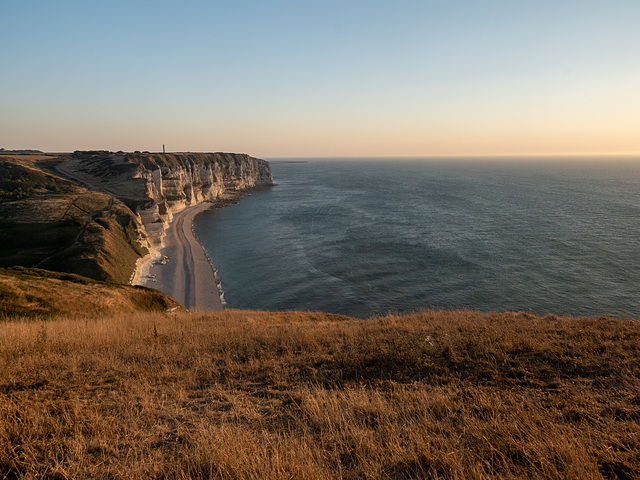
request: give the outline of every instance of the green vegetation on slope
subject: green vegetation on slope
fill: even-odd
[[[154,314],[4,323],[0,345],[0,474],[10,478],[179,478],[183,479],[380,478],[486,479],[495,478],[632,479],[640,474],[640,323],[607,319],[536,317],[525,314],[481,314],[467,311],[433,312],[358,320],[320,314],[230,311],[213,314]]]
[[[99,280],[124,284],[128,283],[135,268],[136,261],[147,253],[147,248],[143,247],[138,239],[139,235],[134,218],[130,210],[117,200],[105,201],[103,208],[94,210],[87,215],[83,226],[72,243],[65,248],[61,249],[39,265],[45,268],[61,271],[73,272]],[[92,191],[92,196],[103,195]],[[104,200],[108,200],[107,196],[102,196]]]
[[[13,200],[17,200],[40,193],[72,193],[77,191],[78,187],[71,182],[53,176],[44,172],[15,163],[7,161],[0,161],[0,201]]]
[[[6,175],[0,185],[0,268],[18,265],[28,267],[36,266],[53,270],[80,274],[97,280],[128,284],[137,260],[148,251],[141,244],[133,212],[121,202],[105,194],[89,190],[77,184],[42,171],[35,162],[19,158],[3,157],[0,161],[0,174]],[[54,164],[56,159],[48,159],[40,164]]]

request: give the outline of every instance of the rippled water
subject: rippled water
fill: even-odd
[[[603,315],[640,318],[640,163],[608,159],[584,161],[523,160],[513,161],[413,161],[391,160],[325,160],[271,165],[277,186],[244,198],[237,204],[198,216],[194,230],[215,262],[228,306],[241,308],[319,310],[362,317],[391,310],[408,311],[431,307],[464,307],[484,311],[530,311],[536,313]]]

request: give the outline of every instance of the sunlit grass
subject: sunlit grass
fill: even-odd
[[[199,478],[633,478],[640,470],[640,323],[606,319],[542,318],[524,314],[480,314],[468,311],[419,313],[360,320],[314,313],[229,311],[215,314],[137,314],[37,321],[17,320],[0,325],[0,476],[15,478]]]

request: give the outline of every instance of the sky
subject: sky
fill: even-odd
[[[259,157],[615,154],[640,154],[640,0],[268,0],[203,1],[199,0],[0,0],[0,147],[7,149],[36,149],[55,152],[90,149],[162,151],[208,151],[244,152]]]

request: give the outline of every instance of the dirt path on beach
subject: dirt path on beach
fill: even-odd
[[[164,239],[164,247],[159,253],[167,259],[165,264],[156,262],[149,266],[148,276],[141,279],[141,284],[161,291],[174,298],[190,310],[209,311],[219,311],[223,309],[216,283],[213,270],[201,245],[196,239],[192,231],[193,218],[199,213],[209,208],[212,204],[202,203],[175,214]]]

